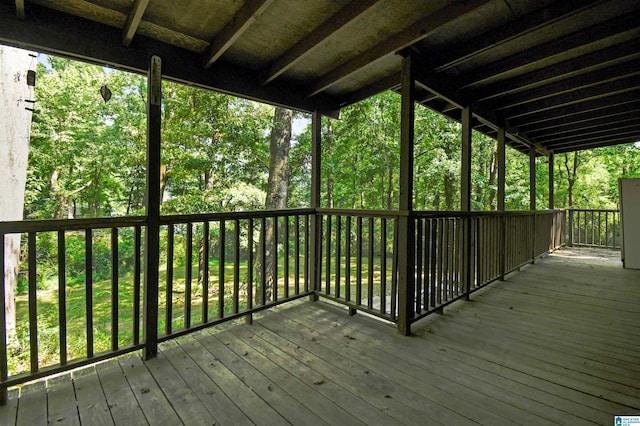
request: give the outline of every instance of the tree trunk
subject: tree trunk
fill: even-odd
[[[489,184],[489,199],[488,206],[490,210],[497,210],[497,189],[496,185],[497,175],[497,148],[496,144],[493,144],[491,151],[490,167]]]
[[[577,151],[574,151],[572,167],[570,169],[568,154],[565,153],[564,157],[565,157],[564,161],[567,174],[568,186],[568,200],[569,208],[572,208],[574,206],[573,197],[573,190],[577,176],[577,172],[578,164],[579,160]]]
[[[265,206],[267,210],[278,209],[283,209],[287,207],[288,190],[290,175],[289,156],[293,114],[291,110],[276,107],[270,141],[270,158],[269,173]],[[277,220],[267,219],[265,223],[264,243],[265,249],[264,258],[259,250],[257,264],[261,265],[265,261],[265,278],[258,273],[259,280],[256,286],[256,302],[258,306],[272,300],[273,287],[277,284],[273,273],[278,255],[275,245],[277,236]],[[263,247],[261,241],[258,247]],[[261,286],[264,282],[264,292]]]
[[[33,88],[27,85],[27,70],[35,70],[36,60],[35,53],[5,46],[0,46],[0,115],[0,195],[0,220],[23,220],[24,199],[32,113],[28,108],[33,108],[33,103],[27,102],[34,100]],[[19,264],[20,234],[5,235],[4,243],[5,247],[5,298],[6,332],[10,339],[15,338],[15,293]]]

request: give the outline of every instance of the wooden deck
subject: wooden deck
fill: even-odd
[[[306,302],[280,307],[261,316],[251,326],[239,325],[194,334],[161,345],[159,358],[145,363],[135,354],[12,390],[8,405],[0,408],[0,424],[40,425],[49,424],[199,425],[276,424],[388,425],[399,424],[561,424],[566,425],[613,424],[614,415],[640,414],[640,271],[623,270],[618,259],[606,251],[562,250],[472,295],[472,302],[459,302],[446,309],[444,316],[433,316],[413,325],[414,337],[400,337],[391,327],[364,316],[348,317],[344,310]]]

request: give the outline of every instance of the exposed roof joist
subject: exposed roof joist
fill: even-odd
[[[227,25],[211,42],[203,54],[204,67],[208,68],[226,52],[231,46],[249,27],[253,22],[274,0],[247,0],[242,7]]]
[[[132,7],[127,17],[123,31],[123,42],[122,42],[124,46],[129,46],[132,41],[135,34],[141,21],[145,11],[149,3],[149,0],[134,0]]]

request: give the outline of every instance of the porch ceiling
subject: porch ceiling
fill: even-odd
[[[494,137],[497,127],[505,127],[510,145],[525,152],[532,145],[541,153],[568,151],[640,141],[640,0],[469,0],[465,1],[305,0],[184,0],[178,3],[166,0],[3,0],[0,4],[0,43],[68,56],[144,73],[151,55],[161,55],[166,78],[306,111],[320,110],[333,116],[341,108],[387,89],[397,90],[400,83],[401,56],[397,52],[414,52],[419,61],[419,103],[459,120],[462,106],[472,105],[476,129]]]

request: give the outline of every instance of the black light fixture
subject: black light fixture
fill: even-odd
[[[112,95],[112,93],[111,91],[105,83],[100,89],[100,93],[105,103],[109,101]]]

